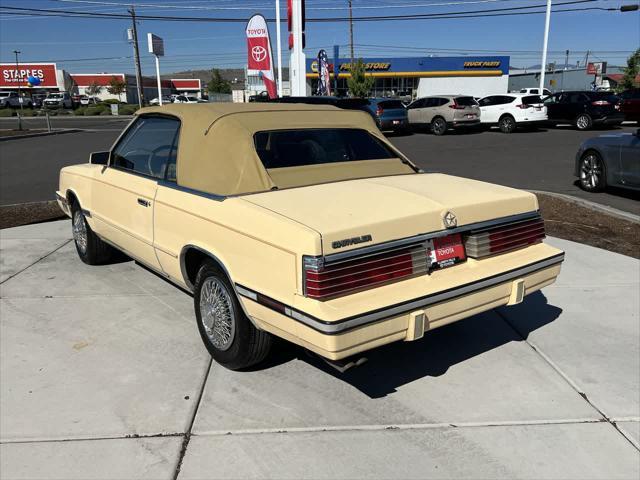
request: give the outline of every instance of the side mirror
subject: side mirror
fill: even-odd
[[[109,160],[110,152],[106,151],[108,152],[94,152],[90,154],[90,156],[89,163],[93,164],[102,165],[107,165]]]

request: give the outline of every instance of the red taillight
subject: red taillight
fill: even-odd
[[[531,105],[525,104],[519,104],[515,105],[517,108],[522,109],[526,109],[531,107]]]
[[[611,105],[611,103],[605,100],[596,100],[598,101],[593,101],[591,104],[595,106],[604,106]]]
[[[317,299],[335,296],[419,274],[425,274],[428,269],[427,253],[424,247],[414,246],[372,255],[328,265],[317,264],[312,261],[305,261],[304,279],[306,296]]]
[[[376,110],[376,115],[379,117],[383,115],[384,111],[384,109],[382,107],[378,106]]]
[[[545,236],[544,222],[540,217],[536,219],[512,223],[495,227],[479,232],[475,232],[467,236],[465,240],[465,248],[468,256],[476,258],[490,255],[524,247],[541,241]]]

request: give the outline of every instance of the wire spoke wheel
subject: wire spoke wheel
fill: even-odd
[[[73,216],[73,223],[72,227],[73,233],[73,237],[79,251],[84,255],[87,251],[88,240],[87,237],[87,230],[85,220],[83,215],[80,210],[76,210]]]
[[[210,277],[203,281],[199,303],[201,321],[208,338],[214,347],[222,351],[229,349],[235,337],[235,313],[231,295],[224,284],[217,277]]]

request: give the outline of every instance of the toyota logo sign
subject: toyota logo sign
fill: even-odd
[[[251,52],[252,56],[255,61],[259,62],[263,61],[266,57],[267,53],[266,49],[262,46],[258,45],[259,46],[254,46],[251,50]]]

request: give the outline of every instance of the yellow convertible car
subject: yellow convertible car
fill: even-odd
[[[545,232],[536,197],[531,193],[463,178],[423,172],[383,137],[369,114],[316,104],[241,104],[171,105],[141,109],[108,152],[92,153],[89,163],[62,168],[57,196],[61,208],[72,218],[73,235],[79,256],[87,264],[107,263],[115,247],[193,294],[198,328],[206,346],[216,362],[236,370],[258,363],[268,354],[274,335],[302,346],[331,361],[348,361],[353,355],[391,342],[418,340],[429,330],[499,306],[519,303],[526,295],[556,281],[564,253],[544,243]]]

